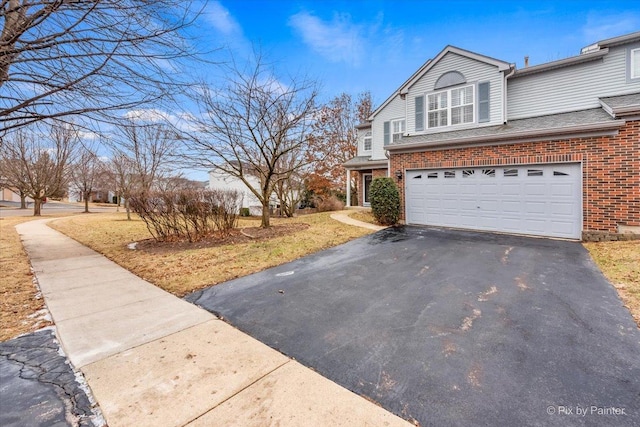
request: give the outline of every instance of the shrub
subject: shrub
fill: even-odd
[[[237,226],[239,208],[242,196],[240,192],[233,190],[199,190],[184,189],[172,191],[168,190],[133,195],[130,199],[130,205],[133,211],[137,213],[144,222],[154,239],[162,241],[174,238],[186,238],[191,242],[196,241],[216,231],[226,235]]]
[[[344,209],[345,204],[334,195],[329,195],[321,198],[319,197],[315,200],[315,204],[317,207],[317,211],[319,212],[336,211]]]
[[[393,225],[398,222],[400,215],[400,198],[397,186],[392,178],[386,177],[374,179],[371,184],[369,194],[371,205],[373,215],[377,222],[383,225]]]
[[[240,209],[240,216],[243,217],[249,217],[250,215],[250,209],[248,207],[244,207]]]

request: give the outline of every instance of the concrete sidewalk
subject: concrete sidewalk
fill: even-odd
[[[45,219],[23,223],[17,226],[54,322],[63,348],[73,365],[84,374],[109,426],[194,426],[223,425],[260,426],[271,425],[292,426],[307,425],[410,426],[407,422],[336,384],[232,327],[209,313],[170,294],[141,279],[95,252],[48,227]]]
[[[343,210],[331,214],[330,217],[333,219],[343,223],[355,226],[372,230],[377,231],[387,228],[388,227],[377,225],[354,219],[349,216],[349,213],[354,212],[349,210]]]

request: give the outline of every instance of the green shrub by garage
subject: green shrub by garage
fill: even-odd
[[[397,223],[400,217],[400,196],[396,185],[393,178],[385,177],[373,179],[369,191],[369,195],[372,213],[377,222],[383,225],[393,225]]]

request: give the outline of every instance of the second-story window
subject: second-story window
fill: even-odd
[[[474,122],[474,89],[473,84],[459,88],[446,90],[428,95],[428,127],[431,128],[445,126],[449,126]]]
[[[633,79],[640,78],[640,48],[630,50],[630,78]]]
[[[405,121],[406,120],[403,119],[399,120],[395,120],[391,122],[392,136],[392,142],[396,142],[402,139],[403,135],[405,132]]]
[[[372,133],[371,131],[367,131],[365,134],[363,144],[363,150],[366,151],[371,151],[372,147]]]

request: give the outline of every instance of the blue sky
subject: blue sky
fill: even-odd
[[[226,45],[238,59],[249,55],[253,46],[259,46],[281,73],[304,74],[320,82],[324,101],[342,92],[354,94],[367,90],[372,92],[375,105],[379,105],[426,60],[433,57],[449,44],[523,66],[524,55],[530,56],[530,66],[578,54],[580,48],[603,39],[640,30],[640,1],[614,1],[483,1],[353,0],[349,1],[221,0],[209,2],[197,28],[201,41],[211,48]]]

